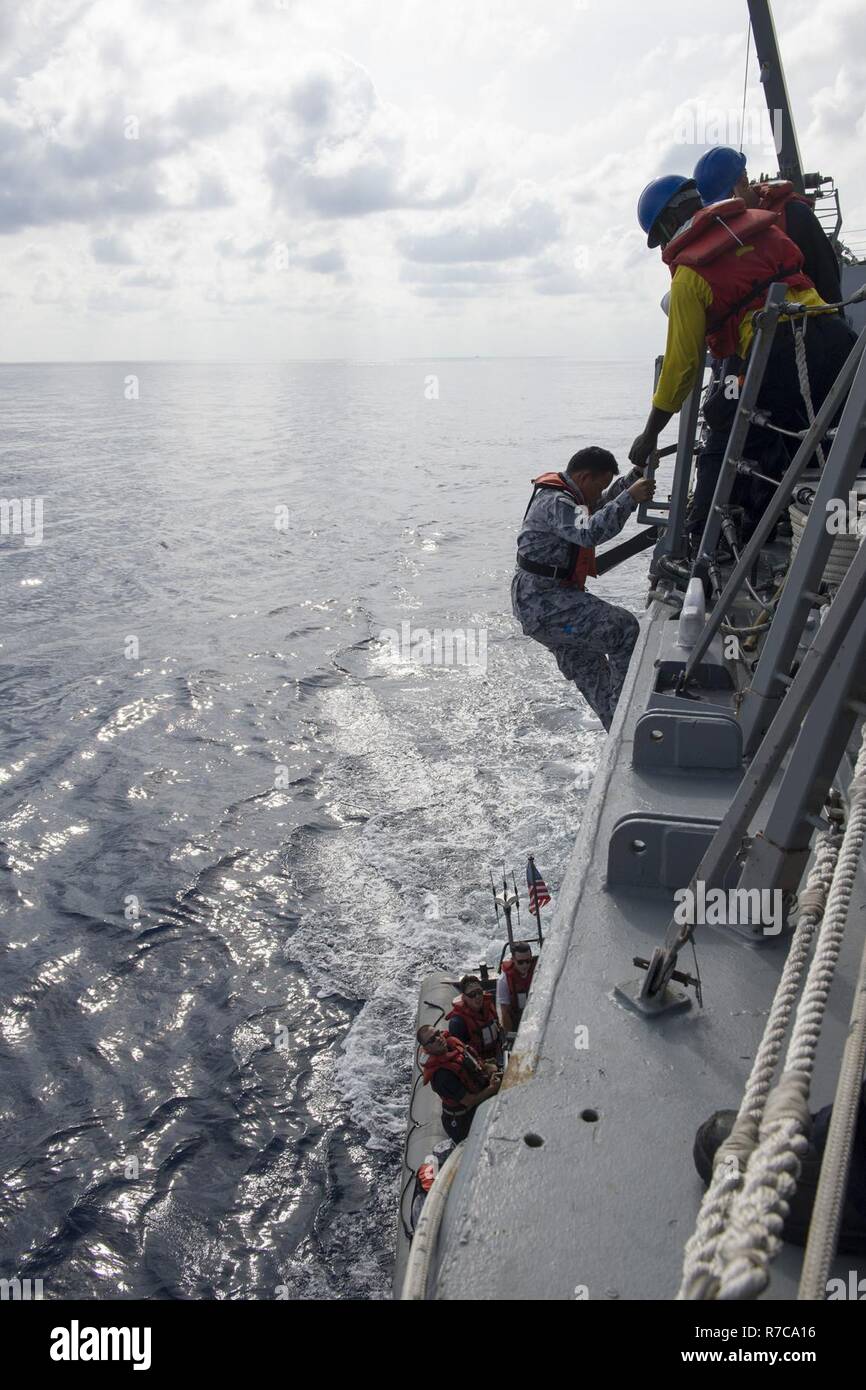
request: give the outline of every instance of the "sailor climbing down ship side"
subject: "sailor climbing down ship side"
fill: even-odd
[[[563,473],[546,473],[533,480],[534,488],[518,537],[517,569],[512,584],[512,609],[524,632],[552,652],[563,675],[572,681],[609,731],[638,633],[638,621],[631,613],[585,590],[586,577],[596,575],[595,546],[617,536],[637,504],[654,496],[654,482],[643,477],[643,465],[620,478],[615,457],[605,449],[593,446],[577,451]]]

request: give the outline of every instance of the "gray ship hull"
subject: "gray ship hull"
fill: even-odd
[[[685,881],[675,863],[629,886],[629,863],[611,861],[609,845],[622,818],[651,813],[719,823],[739,782],[740,772],[655,772],[633,767],[634,734],[674,625],[657,603],[645,617],[628,678],[559,898],[556,916],[501,1093],[477,1117],[446,1207],[429,1296],[441,1299],[672,1299],[678,1288],[685,1242],[693,1229],[703,1190],[692,1161],[695,1130],[715,1109],[738,1107],[788,947],[787,934],[753,946],[725,929],[701,928],[696,935],[705,1004],[648,1021],[622,1005],[614,987],[638,973],[631,958],[652,956],[672,915],[674,885]],[[853,913],[828,1008],[812,1095],[812,1108],[831,1102],[838,1062],[846,1034],[863,934],[863,912]],[[803,1251],[786,1245],[774,1268],[769,1299],[794,1299]],[[844,1255],[833,1271],[843,1277],[860,1264]],[[866,903],[866,881],[861,866],[854,903]]]

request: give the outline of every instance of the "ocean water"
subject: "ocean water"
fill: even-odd
[[[496,939],[486,873],[504,860],[520,875],[531,850],[555,896],[577,830],[604,732],[545,652],[523,637],[509,614],[514,542],[533,474],[562,467],[576,447],[593,442],[613,449],[622,464],[649,404],[650,364],[478,359],[381,363],[2,365],[6,498],[42,499],[42,528],[0,536],[0,681],[0,1277],[42,1278],[45,1298],[387,1298],[418,982],[427,969],[475,964]],[[645,555],[597,582],[598,591],[641,612]]]

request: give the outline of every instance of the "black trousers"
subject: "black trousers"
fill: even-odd
[[[801,430],[808,426],[808,418],[802,397],[797,373],[793,333],[790,323],[783,321],[778,327],[758,398],[758,408],[769,412],[774,423],[786,429]],[[840,314],[811,316],[806,331],[806,356],[813,406],[817,414],[857,338]],[[706,521],[721,468],[730,429],[708,431],[698,462],[695,487],[687,523],[689,531],[698,539]],[[771,478],[781,478],[797,448],[797,441],[758,426],[749,429],[743,453]],[[731,504],[744,507],[744,539],[752,533],[775,492],[771,484],[739,475],[732,490]]]
[[[460,1143],[467,1137],[470,1130],[475,1111],[474,1107],[462,1113],[455,1114],[442,1106],[442,1122],[446,1135],[456,1143]]]

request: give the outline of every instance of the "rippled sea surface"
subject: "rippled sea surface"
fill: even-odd
[[[45,1298],[387,1298],[418,980],[429,967],[456,967],[482,959],[494,938],[486,868],[504,859],[520,873],[530,850],[556,895],[604,733],[545,652],[524,638],[509,614],[515,533],[536,472],[561,468],[579,445],[598,441],[624,459],[649,403],[648,365],[475,359],[462,361],[261,365],[111,364],[0,366],[6,498],[43,498],[42,544],[9,533],[0,537],[0,719],[0,1277],[42,1278]],[[425,663],[423,631],[467,631],[474,662]],[[598,586],[639,613],[646,560],[639,556]]]

